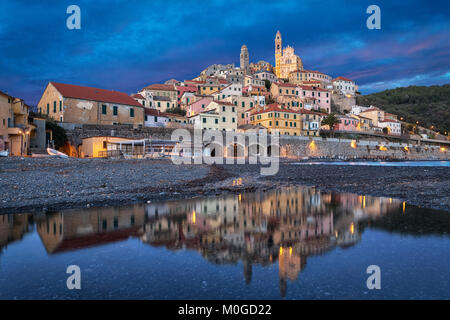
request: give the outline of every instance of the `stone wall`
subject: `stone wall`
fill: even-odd
[[[443,152],[439,145],[428,145],[422,144],[378,141],[339,139],[324,139],[320,138],[294,137],[286,138],[280,137],[280,156],[292,159],[313,158],[355,159],[375,159],[398,160],[450,160],[450,154],[447,147]],[[381,146],[383,150],[379,150]]]
[[[344,112],[345,111],[351,111],[352,107],[352,106],[356,105],[356,98],[354,97],[348,97],[342,94],[332,93],[331,95],[331,99],[332,111]]]
[[[419,144],[417,141],[399,142],[391,142],[380,139],[366,140],[335,139],[329,138],[292,136],[280,136],[280,156],[286,158],[292,159],[313,158],[356,159],[381,159],[404,160],[450,160],[449,144],[444,142],[446,150],[443,152],[438,144],[433,145],[424,143]],[[75,147],[81,145],[83,137],[107,136],[140,139],[153,139],[170,140],[174,128],[154,128],[146,127],[138,129],[127,125],[102,126],[98,125],[76,125],[64,124],[70,144]],[[380,150],[380,146],[386,147],[386,150]],[[191,133],[194,131],[189,129]]]

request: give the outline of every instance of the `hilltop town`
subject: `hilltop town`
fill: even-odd
[[[44,122],[50,120],[66,130],[82,125],[113,126],[130,126],[136,129],[151,128],[176,128],[180,127],[239,132],[255,129],[266,129],[270,133],[277,131],[281,136],[300,137],[327,137],[342,133],[361,139],[369,139],[390,137],[407,139],[411,138],[447,140],[447,137],[429,129],[426,135],[417,135],[417,124],[407,125],[397,115],[386,112],[379,106],[356,106],[356,98],[359,94],[356,82],[342,76],[333,77],[322,72],[305,69],[302,60],[291,46],[283,47],[281,32],[277,31],[274,41],[274,53],[275,67],[266,61],[250,62],[250,52],[246,45],[241,47],[239,67],[232,64],[214,64],[204,69],[197,78],[181,81],[171,79],[163,83],[151,84],[131,94],[116,91],[50,81],[44,89],[34,114],[30,112],[30,108],[22,99],[0,92],[1,105],[0,112],[0,150],[7,150],[10,155],[21,156],[33,154],[49,146],[55,147],[53,133]],[[108,143],[115,142],[107,134],[103,140],[85,144],[84,150],[80,150],[79,146],[66,146],[65,152],[78,157],[107,157]],[[133,138],[124,133],[121,138]],[[71,153],[71,147],[77,149],[75,153]]]

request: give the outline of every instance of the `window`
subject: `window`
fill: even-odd
[[[134,117],[134,108],[130,108],[130,117]]]
[[[106,105],[102,105],[102,114],[105,115],[107,114],[107,106]]]
[[[206,123],[206,118],[202,118],[202,122],[205,123]]]
[[[217,123],[219,122],[217,118],[215,120],[215,124],[219,124]]]
[[[54,101],[53,112],[56,113],[56,101]]]
[[[103,149],[107,149],[107,141],[103,141]]]
[[[226,117],[222,117],[222,122],[226,122]]]
[[[47,103],[47,114],[49,114],[49,103]]]
[[[235,107],[232,107],[232,112],[235,112]]]
[[[62,101],[59,101],[59,110],[62,111]]]
[[[233,116],[232,121],[234,124],[235,122],[235,118]]]
[[[117,106],[113,106],[113,116],[117,116],[118,114],[118,107]]]
[[[144,117],[145,121],[148,121],[148,118],[146,114]]]
[[[225,112],[226,110],[225,106],[222,106],[222,111]]]

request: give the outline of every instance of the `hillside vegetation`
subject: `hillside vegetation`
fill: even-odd
[[[419,125],[428,128],[434,125],[433,129],[442,133],[450,132],[450,84],[439,86],[415,86],[403,87],[384,91],[363,96],[357,97],[357,104],[363,106],[374,105],[390,113],[396,114],[400,117],[403,117],[405,122],[415,123],[419,120]]]

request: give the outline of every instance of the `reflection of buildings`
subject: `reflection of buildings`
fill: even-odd
[[[191,249],[200,253],[202,257],[215,264],[233,264],[242,263],[243,279],[247,284],[251,282],[254,265],[266,266],[277,263],[279,284],[281,295],[286,296],[289,281],[301,281],[301,272],[306,268],[308,256],[323,254],[337,246],[348,248],[356,244],[360,239],[365,226],[388,212],[396,210],[402,212],[402,203],[393,199],[377,198],[347,194],[324,193],[312,188],[292,187],[279,190],[206,198],[197,198],[118,208],[95,208],[79,211],[72,211],[34,216],[38,232],[47,252],[51,254],[121,241],[134,237],[152,246],[161,246],[171,250]],[[28,231],[28,215],[6,215],[0,217],[0,248],[20,237]]]
[[[194,199],[147,205],[146,210],[148,219],[144,227],[143,241],[153,246],[164,246],[171,249],[189,248],[198,251],[207,260],[217,264],[237,263],[242,262],[245,283],[250,283],[252,275],[252,264],[268,265],[278,261],[280,289],[282,295],[286,295],[287,281],[297,281],[300,272],[306,267],[307,256],[324,253],[337,245],[348,248],[358,242],[360,238],[359,221],[373,218],[399,207],[399,202],[381,198],[364,197],[352,194],[327,194],[311,188],[302,188],[298,187],[272,191],[203,199]]]
[[[132,236],[136,237],[140,235],[140,229],[144,223],[145,213],[143,205],[137,205],[135,206],[112,208],[95,208],[82,211],[72,211],[61,213],[48,214],[37,219],[37,230],[48,253],[56,253],[88,247],[124,240]]]
[[[5,214],[0,216],[0,254],[2,249],[6,247],[9,243],[17,241],[22,239],[25,234],[30,231],[29,228],[29,220],[30,216],[27,214]]]

